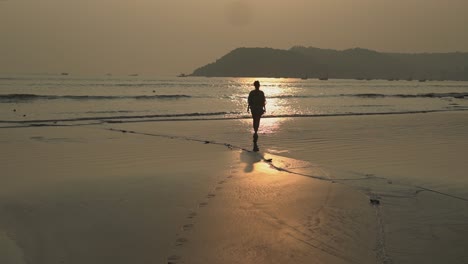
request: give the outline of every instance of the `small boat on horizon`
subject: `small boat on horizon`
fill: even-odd
[[[134,77],[138,76],[138,74],[129,74],[129,76],[133,76]]]
[[[64,76],[68,76],[70,74],[66,72],[62,72],[61,75]]]
[[[179,77],[186,77],[189,76],[184,73],[182,73],[176,76]]]

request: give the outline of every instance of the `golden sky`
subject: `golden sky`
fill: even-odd
[[[285,49],[298,45],[337,49],[360,47],[381,51],[404,52],[435,52],[468,51],[468,0],[462,0],[226,0],[0,0],[0,73],[52,73],[65,71],[80,74],[125,74],[136,73],[152,75],[174,75],[182,72],[191,73],[195,68],[214,61],[233,49],[239,47],[268,47]]]

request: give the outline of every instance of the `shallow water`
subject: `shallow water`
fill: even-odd
[[[460,160],[460,155],[468,145],[465,136],[468,131],[463,110],[468,110],[468,82],[402,81],[317,80],[283,79],[259,79],[267,98],[267,112],[262,120],[260,143],[263,149],[273,153],[316,163],[345,171],[358,171],[362,174],[384,175],[394,180],[404,179],[412,184],[426,183],[447,190],[455,190],[468,198],[464,177],[466,168]],[[108,76],[94,77],[36,75],[32,76],[0,76],[0,127],[50,125],[72,125],[147,121],[233,119],[237,121],[228,125],[228,129],[211,127],[181,124],[172,132],[180,130],[185,136],[199,137],[208,136],[208,140],[214,139],[233,144],[250,144],[250,120],[246,110],[246,98],[254,79],[250,78],[162,78],[131,76],[121,77]],[[438,116],[437,120],[422,118],[417,114],[425,112],[449,112],[460,113],[461,121],[452,115],[448,119]],[[301,117],[316,117],[335,116],[334,122],[323,122],[318,119],[313,119],[306,122],[291,121]],[[368,116],[365,122],[358,122],[361,115]],[[395,114],[414,113],[401,118]],[[163,127],[171,127],[168,122]]]
[[[220,119],[249,117],[246,111],[246,98],[254,80],[250,78],[191,78],[119,77],[106,76],[102,77],[91,77],[37,75],[33,76],[0,76],[0,122],[32,122],[48,120],[58,121],[75,120],[90,120],[100,122],[104,120],[120,120],[131,121],[149,119],[155,120],[170,119]],[[449,81],[439,82],[395,81],[373,80],[369,81],[347,80],[331,80],[325,81],[311,80],[266,78],[259,80],[267,97],[267,117],[338,115],[359,115],[363,114],[466,110],[468,106],[468,82],[453,82]]]
[[[463,110],[468,110],[468,82],[402,81],[317,80],[283,79],[259,79],[267,98],[267,112],[262,120],[260,141],[264,150],[298,159],[316,162],[337,169],[358,171],[362,174],[383,174],[394,179],[414,179],[417,184],[427,183],[465,195],[465,167],[458,161],[468,144],[464,138],[468,131]],[[229,129],[210,128],[201,124],[199,130],[194,126],[178,125],[186,136],[202,137],[206,135],[214,139],[233,144],[244,144],[250,141],[250,120],[246,110],[246,98],[254,79],[250,78],[162,78],[133,76],[119,77],[110,76],[93,77],[39,75],[24,76],[0,76],[0,127],[50,125],[98,124],[103,123],[174,120],[238,120],[229,125]],[[462,117],[462,122],[452,115],[447,119],[440,117],[436,120],[421,117],[415,113],[452,111]],[[320,118],[305,122],[291,121],[301,117],[316,117],[335,116],[335,122],[321,122]],[[412,113],[403,119],[393,114]],[[365,122],[358,122],[361,115],[368,116]]]

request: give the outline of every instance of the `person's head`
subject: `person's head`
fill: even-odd
[[[260,86],[260,82],[258,80],[253,83],[254,87],[258,90]]]

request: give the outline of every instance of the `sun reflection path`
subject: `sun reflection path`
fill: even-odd
[[[260,89],[265,92],[266,100],[266,112],[261,120],[259,132],[265,134],[275,133],[276,131],[280,129],[281,125],[287,118],[264,118],[266,117],[270,117],[300,114],[297,109],[299,108],[291,104],[295,102],[289,98],[296,96],[299,90],[295,86],[296,82],[292,82],[288,79],[276,78],[244,78],[239,80],[245,88],[246,97],[250,91],[254,89],[253,84],[255,80],[259,81],[261,85]],[[242,119],[241,122],[252,124],[252,120],[248,119]]]

